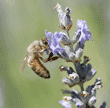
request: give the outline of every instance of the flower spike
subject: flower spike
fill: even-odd
[[[57,5],[52,9],[57,9],[58,13],[59,20],[60,24],[60,28],[64,30],[70,30],[73,24],[73,22],[69,14],[71,13],[71,11],[69,7],[66,7],[65,12],[66,13],[63,12],[60,4],[58,2]]]

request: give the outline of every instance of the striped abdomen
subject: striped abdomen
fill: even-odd
[[[34,60],[33,59],[31,63],[31,60],[28,64],[30,68],[31,66],[31,68],[35,73],[41,77],[45,78],[47,78],[45,79],[50,78],[50,74],[48,70],[46,68],[41,62],[38,57],[36,58]]]

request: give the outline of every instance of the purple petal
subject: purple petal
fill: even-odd
[[[84,44],[86,41],[91,39],[92,41],[91,32],[90,34],[88,26],[85,20],[84,21],[82,20],[77,20],[77,26],[78,30],[76,31],[77,33],[79,29],[81,31],[81,35],[79,39],[79,42],[81,42],[81,44]]]
[[[77,108],[85,108],[85,105],[81,102],[79,102],[75,104]]]
[[[54,36],[58,43],[59,42],[60,42],[63,36],[63,33],[61,31],[60,33],[56,32],[55,31]]]
[[[77,28],[80,29],[86,29],[84,30],[89,31],[88,25],[87,24],[85,20],[84,21],[79,19],[78,21],[77,19]]]
[[[70,101],[68,101],[60,100],[59,103],[65,108],[71,108],[71,105]]]
[[[85,33],[81,32],[81,37],[80,35],[79,41],[82,43],[80,44],[84,44],[86,40],[86,38]]]
[[[52,38],[51,34],[52,36],[52,32],[47,32],[47,30],[45,30],[45,34],[48,41],[50,47],[51,42],[49,38],[51,37]]]
[[[90,40],[91,39],[92,41],[91,33],[89,31],[83,30],[83,32],[85,35],[86,40]]]
[[[78,21],[77,19],[77,28],[80,29],[83,27],[83,21],[79,19]]]
[[[63,35],[57,32],[55,32],[54,35],[54,40],[55,46],[60,43],[61,40]]]
[[[86,29],[84,30],[89,31],[89,29],[87,24],[85,20],[83,22],[83,29]]]
[[[49,32],[45,31],[46,36],[49,43],[50,50],[52,50],[53,54],[56,55],[58,51],[59,53],[59,51],[62,52],[65,50],[61,47],[60,42],[63,36],[63,34],[64,33],[60,32],[61,33],[55,32],[53,36],[52,32]]]
[[[84,37],[80,39],[82,40],[80,41],[82,45],[83,44],[84,44],[86,40]]]
[[[56,53],[59,52],[64,52],[64,49],[58,45],[55,47],[51,48],[54,55],[58,54]]]

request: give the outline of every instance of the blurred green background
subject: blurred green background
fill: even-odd
[[[97,99],[96,108],[97,108],[101,105],[103,101],[107,101],[107,108],[110,108],[110,89],[109,85],[110,79],[110,61],[109,63],[110,57],[109,55],[110,51],[110,35],[109,37],[110,31],[110,0],[58,0],[60,1],[52,0],[0,0],[0,108],[63,108],[58,102],[65,95],[61,93],[61,89],[67,89],[72,90],[66,86],[62,84],[62,77],[68,77],[66,72],[62,73],[59,70],[59,66],[63,65],[72,66],[72,63],[67,63],[63,60],[60,59],[54,62],[50,63],[46,63],[45,65],[50,72],[51,78],[46,80],[38,76],[27,66],[22,74],[20,68],[24,58],[27,53],[27,47],[35,40],[40,40],[41,37],[45,37],[45,30],[50,31],[54,33],[56,31],[60,32],[59,24],[58,15],[57,11],[52,8],[57,4],[57,2],[61,5],[63,10],[64,10],[66,6],[69,6],[72,11],[71,16],[73,20],[73,26],[70,32],[71,39],[74,33],[77,29],[76,24],[78,19],[86,20],[92,34],[93,41],[86,42],[83,55],[89,56],[91,60],[89,63],[91,63],[93,67],[98,71],[94,78],[90,81],[84,84],[85,89],[88,85],[92,85],[97,77],[101,78],[103,82],[103,87],[97,93]],[[79,86],[75,86],[74,89],[80,90]],[[72,108],[76,107],[72,104]]]

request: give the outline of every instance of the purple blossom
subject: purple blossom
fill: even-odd
[[[63,32],[57,33],[59,32],[55,32],[54,34],[51,32],[47,32],[47,31],[46,29],[45,34],[49,43],[50,50],[51,50],[54,55],[58,54],[56,53],[60,51],[60,52],[64,52],[64,49],[61,47],[60,42],[63,36]]]
[[[70,101],[68,101],[60,100],[59,103],[65,108],[71,108],[71,105]]]
[[[69,76],[67,79],[65,76],[62,80],[63,84],[68,85],[70,87],[77,85],[77,84],[80,85],[82,91],[83,89],[81,85],[82,84],[87,81],[91,80],[95,75],[97,71],[95,70],[97,69],[92,68],[92,65],[90,64],[85,65],[83,62],[81,65],[79,61],[78,64],[77,62],[75,66],[76,68],[76,74],[72,67],[67,67],[62,65],[61,67],[60,65],[60,70],[63,71],[67,71],[67,72]],[[84,61],[85,63],[85,58]]]
[[[78,30],[75,32],[81,32],[81,35],[79,39],[79,43],[80,41],[82,45],[83,44],[87,41],[91,39],[92,41],[91,32],[90,34],[89,29],[87,24],[85,20],[84,21],[79,19],[78,21],[77,19],[77,26]]]
[[[80,29],[84,29],[88,31],[89,31],[88,25],[87,24],[85,20],[84,21],[80,19],[78,20],[77,21],[77,28]]]
[[[87,87],[86,90],[87,91],[82,91],[80,92],[76,91],[78,90],[72,89],[72,91],[70,91],[66,89],[67,90],[63,90],[61,91],[65,94],[71,94],[71,97],[67,96],[65,96],[67,101],[72,101],[73,105],[74,103],[76,107],[79,108],[87,108],[87,106],[90,108],[95,108],[95,106],[94,106],[97,100],[95,96],[96,96],[96,90],[102,87],[102,83],[100,78],[96,79],[95,83],[92,85]],[[101,108],[105,108],[106,104],[105,102],[99,107]],[[66,102],[62,100],[64,104],[65,103],[66,105]]]

